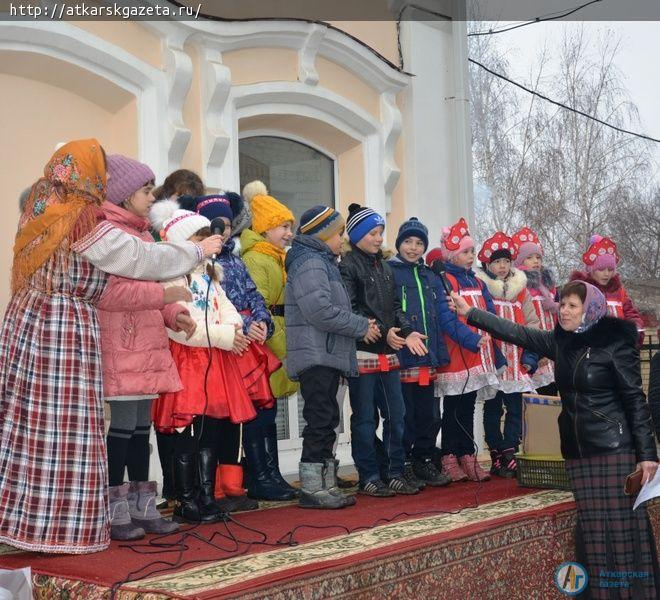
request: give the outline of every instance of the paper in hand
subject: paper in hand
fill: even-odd
[[[643,485],[634,503],[633,510],[637,509],[642,504],[647,501],[660,496],[660,471],[655,474],[652,480]]]

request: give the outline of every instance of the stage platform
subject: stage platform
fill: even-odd
[[[107,552],[80,556],[59,556],[28,553],[0,545],[0,568],[32,567],[35,598],[80,600],[84,599],[159,600],[173,598],[206,600],[235,598],[268,600],[337,598],[456,599],[562,599],[552,581],[556,565],[573,558],[574,504],[570,493],[517,487],[517,482],[498,478],[482,484],[462,483],[439,489],[428,488],[417,496],[378,499],[359,496],[356,506],[338,511],[303,510],[292,504],[272,504],[257,511],[235,514],[232,523],[184,527],[184,531],[165,537],[149,536],[136,544],[114,543]],[[659,510],[654,511],[654,525],[660,525]]]

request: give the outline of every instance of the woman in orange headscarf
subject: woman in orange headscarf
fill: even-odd
[[[101,220],[100,204],[104,201],[106,179],[104,150],[95,139],[72,141],[56,151],[44,169],[44,176],[34,185],[23,212],[15,242],[12,278],[12,296],[0,332],[0,541],[24,549],[45,552],[82,553],[104,550],[109,544],[106,457],[98,326],[95,306],[106,285],[107,273],[152,280],[183,275],[205,256],[219,250],[221,243],[217,238],[206,244],[148,244]]]

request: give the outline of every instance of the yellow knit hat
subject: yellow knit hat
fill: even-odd
[[[252,224],[251,228],[255,233],[262,234],[268,230],[279,226],[288,221],[295,223],[295,218],[292,211],[273,197],[269,195],[265,184],[259,180],[255,180],[245,185],[243,189],[243,196],[246,201],[249,202],[252,213]]]

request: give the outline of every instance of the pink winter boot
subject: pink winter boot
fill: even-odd
[[[460,457],[459,462],[460,466],[466,474],[469,479],[473,481],[486,481],[490,479],[490,475],[485,471],[480,466],[475,455],[467,455]]]
[[[442,471],[455,482],[468,480],[468,476],[459,465],[455,455],[444,455],[442,458]]]

